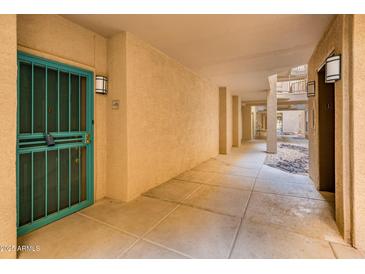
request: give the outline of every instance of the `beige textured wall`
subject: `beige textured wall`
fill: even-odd
[[[240,96],[236,95],[232,96],[232,146],[237,147],[241,146],[242,132],[242,120],[241,105],[241,101]]]
[[[267,93],[267,102],[266,106],[267,112],[267,129],[266,142],[267,152],[270,153],[277,153],[277,97],[276,93],[277,83],[277,75],[273,75],[268,77],[269,85],[270,85],[270,89]]]
[[[317,46],[308,63],[308,81],[315,80],[316,84],[316,94],[318,94],[318,84],[317,69],[322,65],[325,60],[333,51],[338,54],[342,54],[342,78],[335,83],[335,162],[336,192],[335,196],[336,212],[336,221],[338,226],[346,241],[351,242],[351,220],[350,197],[350,106],[350,67],[351,27],[352,15],[338,15],[331,24],[327,32],[326,32]],[[309,152],[310,158],[309,173],[317,188],[319,184],[318,135],[318,96],[308,98],[309,130],[308,134],[309,140]]]
[[[232,96],[229,90],[225,87],[220,87],[219,90],[219,153],[223,154],[227,154],[231,151],[232,145]]]
[[[127,105],[128,167],[128,199],[132,199],[148,189],[160,184],[210,158],[218,153],[219,114],[218,87],[211,83],[201,78],[182,65],[128,32],[126,38],[127,86]]]
[[[353,155],[352,161],[353,165],[353,242],[356,247],[365,250],[365,167],[365,154],[363,150],[365,146],[365,113],[364,109],[365,95],[365,80],[364,76],[365,70],[365,15],[354,15],[353,28],[353,88],[352,105],[353,131],[352,133]]]
[[[251,130],[252,132],[251,110],[251,106],[249,105],[245,105],[241,107],[242,111],[242,124],[243,130],[242,128],[243,134],[243,142],[251,140],[252,134]]]
[[[303,133],[304,133],[304,127],[305,125],[303,119],[304,121],[304,111],[302,110],[292,110],[288,111],[281,111],[283,119],[283,132],[291,132],[296,134]]]
[[[106,133],[107,147],[107,183],[106,194],[108,197],[125,201],[128,200],[127,185],[127,177],[128,173],[127,164],[127,159],[128,155],[127,150],[127,104],[126,81],[126,33],[122,32],[111,37],[108,41],[108,65],[109,87],[109,92],[107,96],[107,129]],[[112,100],[119,100],[119,109],[112,109]]]
[[[106,75],[107,71],[107,42],[105,38],[70,21],[58,15],[17,15],[18,29],[17,28],[18,39],[18,49],[38,56],[91,70],[96,74]],[[95,199],[99,199],[106,196],[106,118],[107,96],[94,94],[94,135],[95,139],[94,148],[94,167]]]
[[[0,246],[9,246],[16,245],[16,114],[17,98],[16,76],[17,72],[16,63],[16,49],[17,45],[16,28],[16,15],[0,15],[0,65],[1,69],[0,78],[0,119],[1,123],[0,132],[0,141],[2,145],[0,156],[0,191],[1,195],[0,204]],[[0,258],[16,258],[16,252],[12,251],[4,251],[0,250]]]

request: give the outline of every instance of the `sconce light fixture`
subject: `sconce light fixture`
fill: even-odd
[[[108,78],[104,76],[97,75],[96,78],[96,93],[103,94],[107,94],[108,92]]]
[[[314,97],[315,95],[315,81],[308,81],[307,84],[307,97]]]
[[[328,57],[326,60],[326,65],[325,82],[328,83],[333,83],[336,81],[341,79],[341,55],[335,55]]]

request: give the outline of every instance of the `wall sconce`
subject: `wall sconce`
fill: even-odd
[[[341,55],[335,55],[328,57],[326,60],[326,65],[325,82],[328,83],[333,83],[336,81],[341,79]]]
[[[96,93],[103,94],[105,94],[105,96],[108,92],[108,78],[104,76],[97,75],[96,78]]]
[[[315,81],[308,81],[307,84],[307,97],[314,97],[315,95]]]

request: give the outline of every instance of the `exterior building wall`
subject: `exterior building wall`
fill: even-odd
[[[95,198],[99,199],[106,196],[126,201],[194,166],[218,153],[218,87],[202,79],[180,64],[136,37],[129,33],[122,33],[107,39],[60,16],[54,15],[18,15],[18,49],[38,56],[91,70],[97,74],[108,75],[110,83],[108,96],[95,94],[95,176]],[[119,100],[119,109],[115,110],[111,108],[113,100]]]
[[[0,79],[0,117],[1,125],[0,140],[2,145],[0,156],[0,191],[1,195],[0,202],[0,244],[1,248],[6,248],[0,250],[0,258],[15,258],[17,252],[5,249],[16,245],[16,127],[17,87],[16,81],[17,81],[16,43],[17,39],[16,30],[16,15],[0,15],[0,64],[1,68]]]
[[[58,15],[18,15],[17,20],[18,26],[17,30],[18,40],[18,50],[32,54],[41,57],[75,66],[93,71],[96,74],[107,75],[107,40],[103,37],[76,24]],[[106,172],[107,167],[106,132],[106,113],[107,95],[94,94],[94,176],[95,198],[97,200],[103,198],[106,194]]]
[[[107,155],[106,159],[107,163],[107,175],[106,196],[112,198],[124,201],[128,199],[127,185],[128,183],[128,173],[127,162],[128,158],[127,147],[127,104],[126,69],[126,33],[122,32],[108,39],[108,47],[107,51],[108,61],[109,91],[107,97],[107,106],[106,113],[107,117],[106,124],[106,137],[107,145],[106,147]],[[119,103],[119,108],[112,107],[113,101]]]
[[[305,126],[304,119],[304,111],[297,111],[291,110],[289,111],[282,111],[283,117],[283,132],[293,133],[298,134],[304,134],[305,129],[304,126]]]
[[[241,107],[241,101],[240,96],[232,96],[232,146],[237,147],[241,146],[242,132],[242,123],[241,118],[242,120]]]
[[[242,107],[242,115],[243,139],[244,142],[247,141],[251,140],[252,132],[251,134],[252,129],[251,122],[251,106],[249,105],[245,105],[243,106]]]
[[[225,87],[220,87],[219,90],[219,153],[223,154],[227,154],[231,151],[232,143],[232,97],[230,91]]]
[[[365,15],[354,15],[353,28],[353,65],[352,69],[353,73],[353,92],[351,100],[352,110],[352,123],[353,129],[351,138],[352,148],[353,186],[352,192],[353,196],[353,243],[355,247],[365,250],[365,168],[365,154],[363,150],[365,146],[365,113],[364,109],[365,95],[364,91],[365,87],[365,78],[364,80],[365,66]]]
[[[252,106],[251,109],[252,118],[251,125],[251,138],[252,140],[255,139],[257,133],[256,132],[257,119],[257,115],[256,106]]]
[[[131,34],[127,33],[126,40],[127,127],[128,157],[128,200],[136,197],[146,190],[162,183],[208,159],[218,154],[219,126],[219,100],[218,87],[208,81],[203,79],[173,59]]]
[[[309,168],[309,173],[311,178],[317,187],[319,186],[319,170],[318,113],[318,80],[317,71],[323,64],[328,56],[333,52],[342,55],[342,79],[335,82],[335,164],[336,168],[335,173],[336,180],[335,184],[336,192],[335,196],[336,214],[336,221],[338,226],[346,241],[351,242],[351,215],[350,192],[351,187],[350,146],[350,95],[351,91],[350,86],[351,34],[351,27],[352,15],[337,15],[327,31],[322,38],[313,53],[308,64],[308,81],[316,81],[316,96],[308,98],[309,125],[308,130],[310,163]]]
[[[266,145],[267,149],[266,149],[268,153],[277,153],[277,95],[276,91],[277,85],[277,75],[272,75],[268,77],[270,88],[270,89],[267,93],[266,107],[267,111],[267,126]]]

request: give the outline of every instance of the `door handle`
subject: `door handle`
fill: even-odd
[[[90,135],[88,132],[85,137],[85,142],[86,144],[90,144]]]

